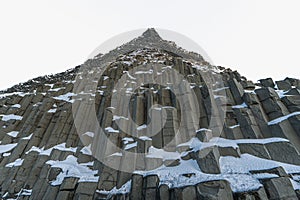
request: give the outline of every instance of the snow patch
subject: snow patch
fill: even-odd
[[[134,139],[133,138],[125,137],[123,139],[122,137],[123,144],[126,145],[126,144],[134,142]]]
[[[110,133],[119,133],[119,130],[116,130],[111,127],[107,127],[106,129],[105,127],[105,131],[106,131]]]
[[[5,153],[12,150],[13,149],[17,146],[17,143],[13,143],[15,144],[10,144],[0,145],[0,154]]]
[[[14,161],[14,162],[6,164],[5,167],[9,167],[10,168],[20,166],[23,164],[24,159],[19,159],[21,158],[17,159]]]
[[[29,136],[21,138],[21,139],[26,140],[30,140],[33,134],[30,134]]]
[[[54,113],[58,110],[56,109],[57,108],[48,110],[48,113]]]
[[[16,92],[12,92],[14,93],[10,93],[0,94],[0,99],[3,98],[5,98],[9,96],[17,95],[23,97],[31,93]]]
[[[32,151],[38,152],[41,155],[45,155],[50,156],[51,153],[53,149],[56,149],[62,151],[67,151],[71,152],[76,153],[77,147],[75,148],[71,147],[67,148],[66,145],[66,143],[61,143],[63,144],[59,144],[53,147],[46,150],[45,151],[44,147],[40,148],[33,146],[30,150],[26,152],[26,154],[30,153]]]
[[[99,176],[96,176],[98,172],[98,170],[92,170],[87,166],[92,166],[94,162],[84,163],[80,163],[80,165],[77,161],[77,158],[71,155],[69,155],[64,161],[50,160],[45,163],[51,165],[51,167],[61,168],[62,172],[57,176],[56,180],[52,181],[50,185],[56,186],[61,184],[66,177],[75,177],[79,178],[79,182],[98,182],[99,180]]]
[[[3,153],[3,157],[7,157],[11,155],[11,153]]]
[[[6,134],[8,135],[15,138],[18,136],[19,132],[20,131],[12,131]]]
[[[130,74],[128,71],[123,71],[123,73],[126,73],[129,78],[133,80],[136,80],[136,78],[131,75]]]
[[[138,127],[137,128],[138,132],[139,131],[143,129],[146,129],[148,127],[146,126],[148,125],[144,124]]]
[[[252,175],[249,171],[253,170],[257,170],[270,169],[275,167],[282,166],[288,173],[295,172],[300,172],[300,166],[293,165],[287,164],[265,159],[263,159],[247,154],[242,154],[241,158],[231,157],[232,156],[221,157],[220,160],[221,174],[207,174],[202,172],[195,160],[180,161],[180,165],[173,167],[171,172],[169,167],[162,166],[154,170],[148,171],[135,171],[135,173],[141,174],[145,176],[156,174],[160,179],[160,184],[167,184],[170,188],[187,186],[188,185],[195,185],[201,182],[216,180],[226,180],[230,182],[233,192],[242,192],[255,190],[263,186],[258,179],[271,178],[277,177],[277,175],[264,173],[260,174]],[[183,176],[185,174],[194,174],[190,177]]]
[[[92,132],[87,132],[82,135],[85,135],[90,137],[94,137],[94,133]]]
[[[137,142],[135,142],[133,143],[127,144],[124,148],[124,150],[128,150],[137,146]]]
[[[12,114],[8,115],[0,115],[1,118],[2,116],[2,121],[17,120],[22,120],[23,118],[24,117],[17,115]]]
[[[282,98],[286,96],[291,96],[289,95],[284,95],[290,91],[278,90],[276,90],[277,93],[280,98]]]
[[[109,197],[114,194],[126,194],[130,192],[131,188],[132,181],[130,180],[127,182],[118,189],[115,187],[111,190],[110,191],[102,190],[97,190],[96,192],[100,194],[108,195],[108,197]]]
[[[14,108],[21,108],[21,105],[19,104],[15,104],[10,107]]]
[[[52,88],[47,91],[53,92],[56,92],[60,90],[65,89],[65,87],[61,87],[63,88],[56,88],[52,89]]]
[[[147,71],[139,71],[135,72],[136,75],[143,74],[152,74],[153,72],[153,70],[151,69]]]
[[[123,116],[114,115],[113,117],[113,121],[119,120],[120,119],[129,120],[129,119]]]
[[[91,146],[91,144],[90,144],[87,146],[84,147],[79,151],[83,154],[88,155],[92,155]]]
[[[248,107],[246,103],[244,103],[242,104],[233,106],[231,107],[237,109],[242,108],[247,108]]]
[[[78,96],[76,94],[72,93],[69,92],[69,93],[64,94],[57,97],[53,97],[54,99],[64,101],[71,103],[75,102],[74,101],[74,99],[71,100],[71,97]]]
[[[268,125],[272,125],[277,124],[285,120],[286,120],[291,117],[295,116],[300,115],[300,112],[295,112],[290,114],[289,114],[285,116],[280,117],[269,122],[268,121]]]
[[[19,193],[17,194],[18,198],[17,199],[21,196],[31,196],[32,192],[32,189],[21,189]]]
[[[148,140],[150,141],[153,140],[149,137],[145,136],[140,136],[139,139],[144,141]]]
[[[169,152],[162,149],[160,149],[156,148],[152,146],[149,148],[149,152],[147,156],[147,157],[156,158],[162,158],[164,160],[168,160],[172,159],[177,160],[175,159],[180,159],[181,155],[180,153],[176,152]]]
[[[241,139],[235,140],[237,144],[249,143],[256,144],[265,144],[279,142],[289,142],[289,140],[283,138],[279,138],[275,137],[274,138],[258,139]]]
[[[183,146],[188,146],[194,150],[192,151],[197,151],[203,149],[214,146],[225,147],[229,147],[238,148],[238,144],[246,143],[263,144],[278,142],[289,142],[289,140],[282,138],[276,138],[256,139],[242,139],[232,140],[218,137],[214,137],[208,142],[202,142],[197,138],[193,138],[189,141],[185,143],[178,145],[178,147]]]
[[[229,87],[221,87],[223,88],[218,88],[212,91],[217,92],[224,90],[229,89]]]
[[[241,126],[238,124],[236,125],[230,126],[229,128],[233,129]]]

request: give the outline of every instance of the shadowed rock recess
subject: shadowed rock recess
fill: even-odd
[[[182,49],[174,43],[162,39],[154,29],[148,29],[143,35],[104,55],[100,55],[88,60],[82,65],[62,73],[49,76],[39,77],[0,92],[0,199],[59,199],[162,199],[300,199],[300,80],[292,78],[274,82],[271,78],[262,79],[257,83],[248,80],[236,71],[218,66],[213,66],[204,60],[202,56]]]

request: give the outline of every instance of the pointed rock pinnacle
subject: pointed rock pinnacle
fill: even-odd
[[[142,35],[144,38],[148,38],[154,40],[154,39],[158,40],[162,40],[162,39],[155,29],[154,28],[150,28],[146,30]]]

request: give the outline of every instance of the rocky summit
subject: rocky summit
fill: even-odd
[[[80,65],[63,73],[36,78],[0,92],[0,199],[30,199],[34,200],[95,199],[216,199],[224,200],[237,199],[300,199],[300,80],[292,78],[274,82],[271,78],[262,79],[257,83],[248,80],[237,72],[227,68],[211,65],[200,55],[178,47],[174,42],[165,40],[153,29],[149,29],[139,37],[105,54],[100,54]]]

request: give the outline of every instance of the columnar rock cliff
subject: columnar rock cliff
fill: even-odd
[[[0,199],[162,199],[300,199],[300,80],[292,78],[274,82],[270,77],[254,83],[231,69],[212,65],[205,61],[201,55],[189,52],[179,47],[174,43],[162,39],[154,29],[148,29],[143,35],[104,55],[99,55],[75,68],[59,74],[37,78],[0,92]]]

